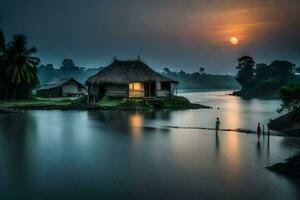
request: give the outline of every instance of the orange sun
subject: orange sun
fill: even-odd
[[[239,41],[238,38],[234,37],[231,37],[230,40],[231,43],[235,45],[238,44]]]

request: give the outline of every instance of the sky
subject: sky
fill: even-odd
[[[28,45],[37,47],[39,56],[44,64],[51,63],[59,68],[64,58],[72,58],[77,65],[85,67],[98,67],[105,66],[111,62],[115,56],[120,59],[137,59],[138,56],[149,65],[160,72],[165,66],[175,71],[182,70],[189,72],[199,71],[199,67],[204,67],[208,73],[221,74],[236,74],[235,67],[240,56],[247,55],[252,56],[258,63],[262,62],[269,63],[276,59],[289,60],[300,66],[300,0],[186,0],[55,0],[0,0],[0,26],[9,42],[14,34],[25,34],[28,38]],[[235,45],[229,42],[232,37],[236,37],[240,41]]]

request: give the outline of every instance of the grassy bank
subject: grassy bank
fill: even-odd
[[[0,101],[0,109],[4,110],[5,109],[71,109],[82,108],[82,105],[86,103],[86,101],[87,97],[83,96],[85,97],[79,97],[73,98],[75,97],[59,98],[44,98],[36,97],[28,99],[18,100],[4,100]]]
[[[0,101],[0,107],[3,108],[14,108],[18,107],[35,106],[40,106],[59,105],[67,105],[71,103],[75,99],[73,98],[38,98],[38,97],[36,98],[20,100],[8,100]]]
[[[122,99],[112,99],[104,98],[95,104],[87,104],[87,97],[73,98],[41,98],[37,97],[29,99],[21,100],[0,101],[0,109],[4,110],[11,109],[34,109],[49,110],[53,109],[64,110],[88,110],[93,109],[120,110],[142,110],[165,109],[192,109],[208,108],[210,107],[191,103],[189,100],[183,97],[162,98],[150,99],[130,99],[126,98]]]
[[[97,103],[103,108],[106,109],[113,109],[132,110],[141,110],[162,109],[195,109],[206,108],[210,108],[210,107],[198,104],[194,104],[192,103],[187,99],[183,97],[177,96],[175,96],[171,98],[167,98],[145,99],[127,99],[129,98],[121,99],[110,99],[104,98]]]
[[[278,163],[266,168],[276,173],[288,176],[294,178],[296,178],[300,180],[300,155],[298,152],[298,154],[290,158],[289,158],[284,162]]]

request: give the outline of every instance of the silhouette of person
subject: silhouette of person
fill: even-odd
[[[260,122],[259,124],[258,122],[257,129],[257,134],[258,140],[260,138],[261,130]]]
[[[217,134],[220,127],[220,122],[219,118],[216,118],[215,129],[216,127],[216,132]]]

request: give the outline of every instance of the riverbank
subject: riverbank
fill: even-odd
[[[12,109],[0,108],[0,115],[9,114],[18,113],[21,111],[17,109]]]
[[[88,110],[99,109],[99,105],[96,105],[86,104],[86,97],[72,98],[42,98],[37,97],[29,99],[8,101],[8,100],[4,101],[0,101],[0,114],[16,113],[22,110]]]
[[[271,93],[269,92],[256,94],[254,93],[250,93],[243,91],[239,90],[241,91],[235,91],[232,93],[228,95],[236,96],[240,97],[244,99],[251,99],[256,98],[268,100],[276,99],[280,99],[279,94],[275,93]]]
[[[102,99],[98,104],[102,109],[113,110],[141,110],[168,109],[172,110],[177,109],[210,109],[211,107],[199,104],[195,104],[190,102],[187,98],[179,96],[175,96],[171,98],[166,98],[144,99],[117,99],[113,100],[105,98]]]
[[[0,101],[0,114],[14,113],[12,111],[27,110],[143,110],[166,109],[208,109],[212,107],[197,104],[193,104],[187,99],[183,97],[175,96],[177,97],[167,98],[143,99],[112,99],[114,100],[104,98],[98,102],[92,104],[87,102],[87,97],[73,98],[35,98],[23,100],[7,101]]]
[[[269,169],[269,170],[279,174],[287,176],[291,178],[296,178],[299,182],[300,180],[300,153],[297,154],[287,159],[286,160],[285,162],[281,162],[268,167],[266,168]]]
[[[296,109],[295,110],[285,114],[271,121],[269,125],[270,129],[278,131],[282,133],[283,134],[290,136],[300,136],[300,108]]]

